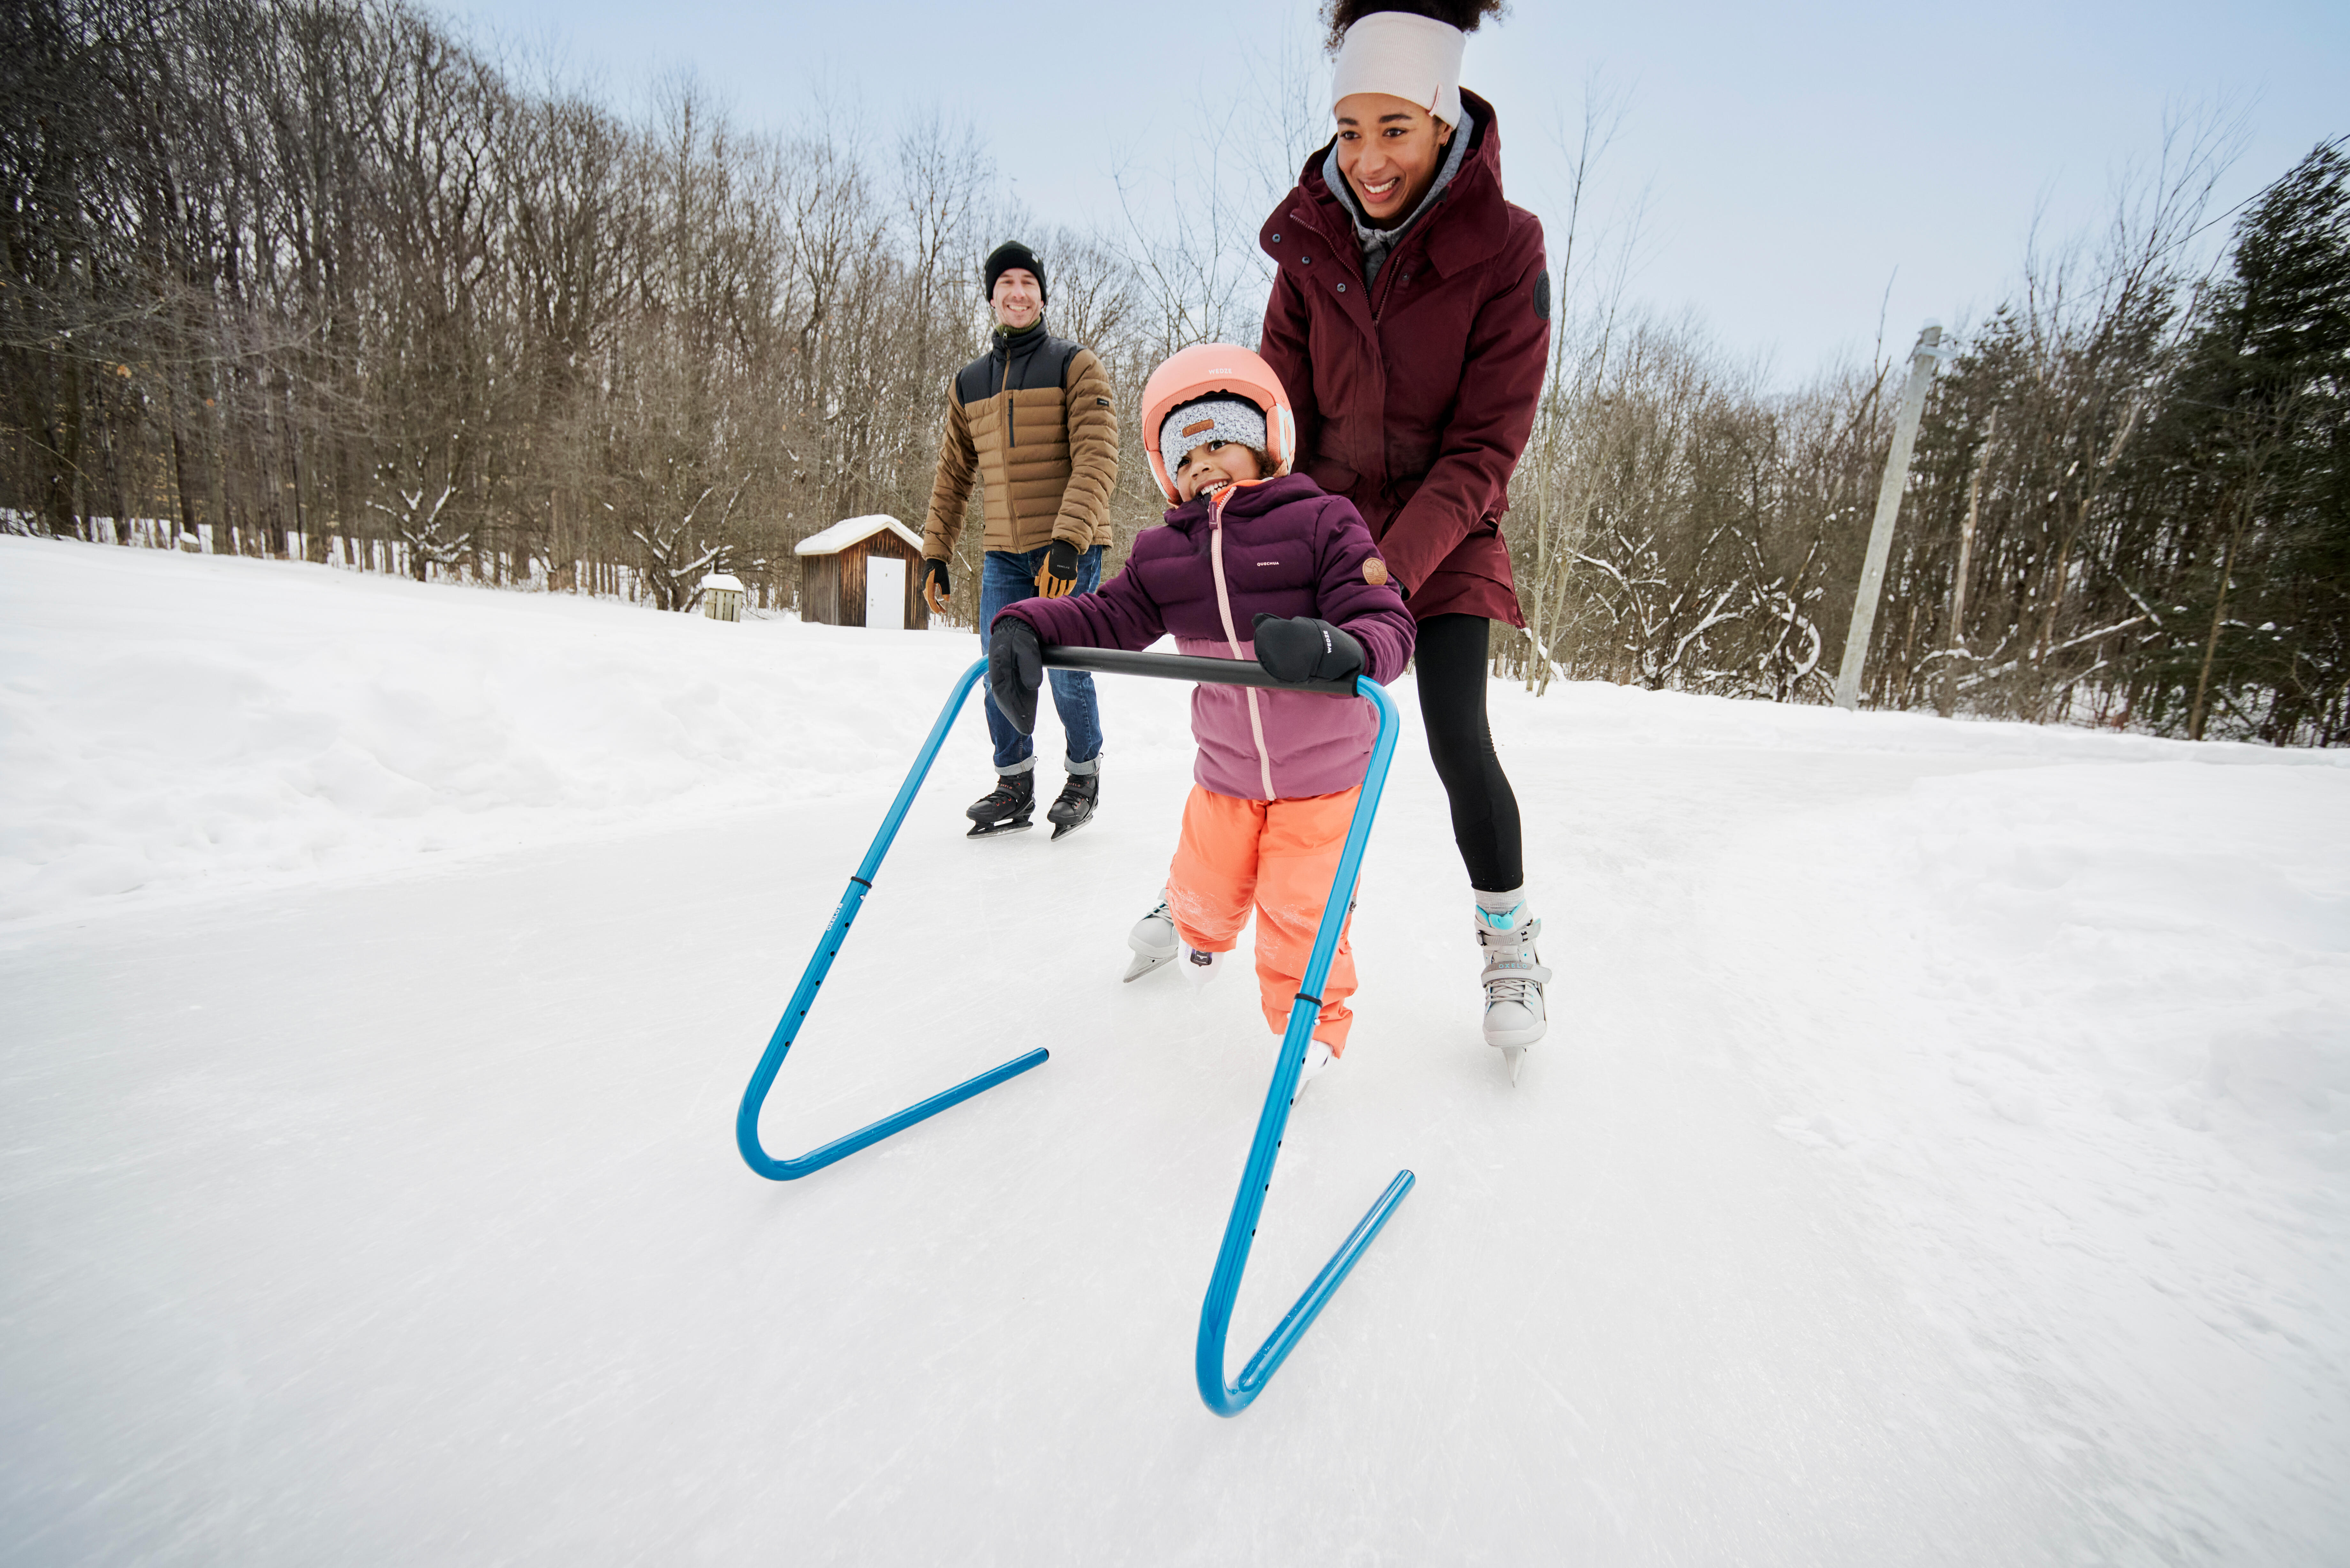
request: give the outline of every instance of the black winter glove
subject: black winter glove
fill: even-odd
[[[939,558],[925,558],[922,564],[922,591],[933,612],[944,614],[952,590],[945,560]]]
[[[995,621],[989,643],[988,689],[999,710],[1023,736],[1034,732],[1038,691],[1043,680],[1041,646],[1035,628],[1019,616],[1003,615]]]
[[[1066,597],[1075,590],[1078,571],[1078,553],[1075,545],[1064,540],[1055,539],[1049,546],[1045,562],[1039,569],[1035,581],[1039,596],[1049,598]]]
[[[1283,618],[1261,612],[1253,619],[1253,639],[1259,663],[1268,672],[1283,681],[1344,680],[1361,673],[1367,665],[1361,645],[1352,635],[1329,622],[1311,618]]]

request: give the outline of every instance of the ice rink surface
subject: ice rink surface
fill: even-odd
[[[1181,689],[1106,678],[1103,812],[1078,835],[964,843],[960,808],[989,782],[979,715],[964,715],[778,1082],[765,1137],[797,1152],[1036,1044],[1051,1064],[800,1183],[760,1181],[733,1148],[736,1100],[835,901],[975,638],[671,618],[615,606],[10,538],[0,572],[0,1532],[26,1563],[2329,1563],[2350,1547],[2350,776],[2343,758],[1575,687],[1493,690],[1495,734],[1522,801],[1555,1023],[1514,1089],[1479,1037],[1468,895],[1412,708],[1362,886],[1355,1039],[1294,1116],[1233,1335],[1253,1345],[1399,1167],[1419,1185],[1263,1398],[1231,1422],[1201,1407],[1190,1369],[1201,1298],[1273,1059],[1244,967],[1196,993],[1168,972],[1121,987],[1125,932],[1162,878],[1190,766]]]

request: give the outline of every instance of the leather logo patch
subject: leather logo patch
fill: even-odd
[[[1109,398],[1097,397],[1095,400],[1097,406],[1107,408],[1111,406]]]
[[[1389,578],[1388,571],[1382,558],[1374,556],[1367,559],[1363,567],[1363,575],[1367,584],[1373,587],[1385,586]]]
[[[1211,418],[1196,421],[1184,427],[1180,433],[1187,437],[1212,430],[1215,424],[1214,419]]]

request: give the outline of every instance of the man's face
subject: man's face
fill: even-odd
[[[1212,441],[1191,449],[1176,470],[1175,479],[1179,498],[1185,503],[1203,493],[1211,495],[1236,483],[1262,478],[1263,467],[1254,450],[1234,441]]]
[[[1340,99],[1336,106],[1338,166],[1374,228],[1388,228],[1412,213],[1432,185],[1453,129],[1409,100],[1388,94],[1357,93]]]
[[[996,322],[1003,327],[1016,329],[1030,326],[1040,317],[1043,306],[1042,287],[1035,274],[1024,268],[1010,267],[998,276],[991,296],[991,305]]]

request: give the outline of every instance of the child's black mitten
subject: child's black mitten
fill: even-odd
[[[1311,618],[1282,618],[1262,612],[1253,618],[1253,639],[1259,663],[1268,672],[1283,681],[1344,680],[1361,673],[1367,665],[1361,645],[1352,635],[1329,622]]]
[[[1022,735],[1033,733],[1035,720],[1038,691],[1043,679],[1040,642],[1034,626],[1019,616],[999,616],[991,635],[988,655],[988,688],[999,710]]]

